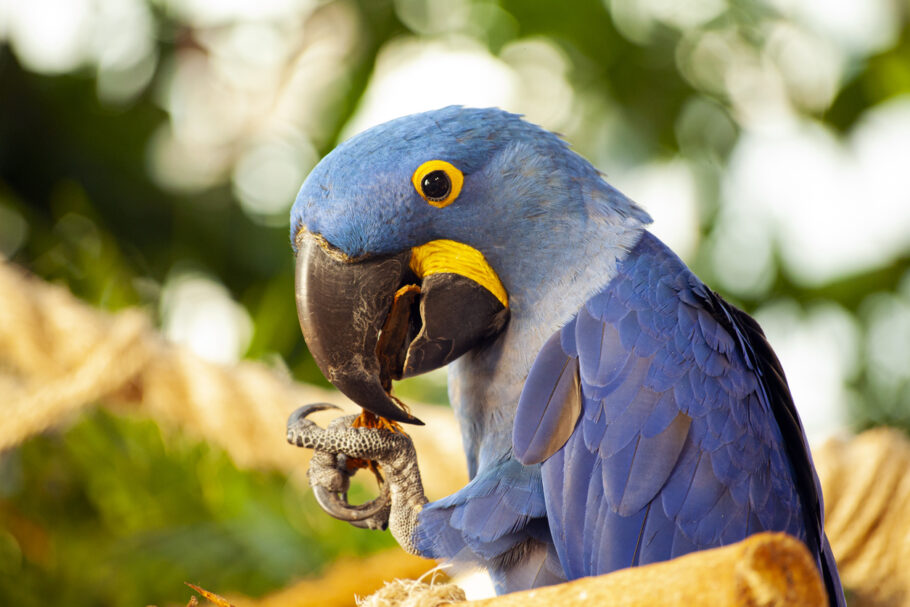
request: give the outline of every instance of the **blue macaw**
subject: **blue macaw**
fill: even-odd
[[[728,544],[763,530],[783,531],[803,540],[816,560],[833,605],[845,604],[836,568],[823,527],[822,495],[805,436],[781,367],[757,323],[704,285],[671,250],[645,229],[650,216],[605,181],[600,173],[557,136],[502,110],[451,107],[389,121],[353,137],[324,158],[305,181],[291,212],[291,236],[297,260],[297,310],[308,347],[327,378],[366,410],[361,417],[340,418],[324,430],[305,417],[320,404],[296,412],[289,421],[288,441],[315,449],[310,477],[321,503],[332,514],[367,528],[390,528],[403,548],[427,558],[471,560],[489,569],[498,592],[508,592],[673,558],[693,551]],[[396,422],[419,423],[392,394],[392,381],[449,364],[449,396],[462,432],[471,480],[463,489],[439,501],[426,502],[411,444]],[[353,507],[344,498],[351,473],[369,465],[384,484],[376,503]]]

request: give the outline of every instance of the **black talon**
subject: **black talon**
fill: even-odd
[[[325,512],[337,519],[353,523],[367,520],[378,514],[388,507],[390,500],[389,488],[387,483],[383,482],[380,487],[380,495],[369,502],[358,505],[352,505],[347,502],[347,494],[334,493],[323,487],[316,485],[312,487],[317,502]],[[382,529],[387,523],[384,520]]]
[[[296,427],[302,425],[303,427],[316,426],[314,422],[306,419],[309,415],[313,413],[330,409],[336,409],[340,410],[340,408],[329,403],[322,402],[302,406],[292,412],[287,421],[287,441],[299,447],[304,447],[303,443],[302,428]]]
[[[380,495],[369,502],[358,505],[351,505],[347,500],[347,493],[333,491],[319,484],[311,484],[316,501],[325,512],[337,519],[349,522],[357,526],[375,529],[386,529],[388,516],[376,517],[390,508],[390,494],[389,485],[377,475],[380,485]],[[300,447],[304,447],[304,432],[307,427],[319,427],[313,422],[306,419],[311,413],[331,409],[340,409],[336,406],[328,403],[316,403],[299,407],[289,416],[287,424],[288,440]],[[336,463],[334,467],[348,478],[354,474],[342,464]],[[317,449],[314,453],[314,461],[325,452]]]
[[[302,406],[298,408],[289,416],[287,424],[289,429],[296,422],[307,417],[313,413],[330,409],[335,409],[339,410],[341,408],[329,403],[321,402]]]

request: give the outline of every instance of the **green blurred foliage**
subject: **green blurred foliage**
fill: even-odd
[[[157,318],[163,290],[175,269],[195,268],[223,284],[249,315],[254,329],[245,356],[286,364],[296,379],[327,386],[300,339],[292,293],[293,267],[286,223],[260,219],[243,209],[226,173],[197,190],[167,187],[151,176],[152,141],[175,117],[168,112],[166,87],[179,57],[195,53],[210,60],[208,44],[231,23],[195,21],[176,8],[190,3],[146,0],[152,20],[154,67],[148,82],[124,100],[102,100],[99,70],[89,62],[53,74],[25,67],[9,42],[0,37],[0,252],[45,279],[65,285],[85,301],[110,311],[140,305]],[[362,532],[331,520],[279,475],[237,470],[224,454],[184,436],[162,435],[152,423],[97,413],[58,433],[33,439],[19,449],[0,455],[0,605],[131,605],[178,600],[185,580],[219,592],[263,593],[299,576],[313,575],[339,553],[364,553],[392,544],[387,534]],[[719,207],[720,177],[740,130],[726,93],[696,84],[680,68],[686,32],[657,21],[636,39],[619,27],[610,8],[625,3],[596,0],[465,0],[469,17],[453,31],[425,25],[444,3],[419,0],[336,0],[323,2],[284,25],[309,37],[312,24],[341,15],[356,26],[355,43],[324,92],[309,138],[318,156],[330,151],[361,102],[383,47],[403,37],[472,36],[496,55],[511,42],[538,37],[552,41],[569,60],[568,80],[582,103],[572,142],[584,155],[620,157],[628,166],[681,155],[693,165],[700,198],[699,237],[709,242]],[[771,282],[762,292],[731,297],[750,312],[770,300],[793,300],[804,310],[820,303],[836,303],[852,315],[865,338],[879,309],[873,296],[895,294],[910,271],[910,246],[901,257],[872,272],[810,287],[790,277],[776,251]],[[846,134],[869,107],[910,91],[910,27],[905,17],[895,44],[852,66],[829,107],[806,112],[814,119]],[[883,381],[861,352],[859,369],[849,386],[857,398],[852,413],[856,429],[888,422],[910,429],[910,387],[903,379]],[[719,14],[700,26],[705,31],[734,31],[751,47],[761,49],[775,12],[763,1],[729,0]],[[414,381],[399,390],[402,397],[444,402],[445,394],[439,383]],[[705,246],[690,259],[698,274],[713,285],[715,271]],[[225,154],[235,160],[237,151],[226,145]],[[612,133],[604,143],[605,121]]]
[[[0,495],[0,597],[5,605],[136,605],[172,603],[192,593],[181,588],[185,580],[222,593],[241,592],[256,595],[284,585],[295,578],[314,575],[340,554],[362,554],[395,544],[388,534],[366,533],[325,516],[310,495],[277,473],[239,471],[224,451],[172,433],[165,440],[155,423],[98,412],[85,417],[63,434],[36,438],[4,457]]]

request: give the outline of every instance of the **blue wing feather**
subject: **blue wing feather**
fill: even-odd
[[[549,341],[533,367],[521,399],[525,406],[516,422],[516,453],[527,453],[530,433],[522,425],[545,430],[547,410],[533,394],[542,386],[557,386],[571,359],[580,382],[581,411],[575,430],[563,447],[542,462],[540,471],[550,533],[560,562],[569,579],[674,557],[691,551],[726,544],[761,530],[782,530],[804,540],[815,553],[835,604],[844,604],[821,524],[821,497],[804,436],[780,367],[754,320],[724,302],[701,283],[678,258],[653,236],[646,234],[621,265],[615,279],[581,308],[575,318]]]
[[[549,531],[539,465],[525,466],[514,459],[509,458],[483,471],[458,492],[426,505],[420,514],[415,534],[415,543],[420,553],[426,557],[480,563],[489,569],[499,590],[509,591],[521,588],[524,583],[550,584],[565,580],[555,558],[547,558]]]
[[[537,357],[525,385],[517,408],[513,430],[513,453],[516,459],[526,465],[536,464],[548,458],[565,443],[575,426],[580,410],[580,400],[578,374],[578,358],[563,351],[560,334],[556,333],[548,340]],[[558,368],[556,374],[550,371]],[[535,368],[545,370],[535,372]]]

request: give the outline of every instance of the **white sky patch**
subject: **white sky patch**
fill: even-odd
[[[163,66],[156,93],[157,102],[169,113],[169,123],[161,126],[149,142],[148,164],[151,177],[165,189],[186,192],[204,190],[231,178],[242,209],[253,219],[270,225],[287,221],[285,216],[303,179],[313,165],[314,148],[320,146],[333,126],[326,114],[332,115],[341,96],[347,92],[345,76],[359,36],[355,11],[338,3],[309,16],[305,33],[294,24],[305,17],[298,12],[285,19],[239,21],[199,30],[196,37],[202,48],[183,48]],[[274,4],[263,15],[279,15],[278,8],[303,12],[305,3]],[[232,13],[228,5],[218,19]]]
[[[304,179],[318,160],[317,152],[304,136],[283,138],[271,138],[247,148],[234,166],[233,175],[234,192],[245,212],[250,216],[271,225],[283,225],[287,220],[287,214]]]
[[[156,183],[167,190],[181,192],[194,192],[206,189],[222,181],[231,162],[230,150],[222,146],[208,146],[194,142],[181,141],[175,134],[170,124],[162,124],[150,138],[148,145],[147,162],[149,174]]]
[[[153,37],[154,23],[146,3],[135,0],[104,0],[96,4],[93,13],[95,23],[93,40],[91,42],[92,53],[96,58],[100,68],[106,70],[124,70],[139,63],[152,52],[155,44]]]
[[[648,43],[656,26],[662,24],[684,30],[695,28],[716,17],[727,8],[725,0],[604,0],[620,32],[629,39],[642,44]]]
[[[728,73],[754,60],[753,51],[733,28],[714,30],[697,30],[684,36],[677,48],[676,61],[681,74],[700,90],[713,93],[726,92],[726,79]]]
[[[185,346],[201,357],[214,362],[227,364],[237,361],[247,349],[252,335],[253,325],[250,316],[242,306],[233,300],[223,285],[200,273],[177,273],[167,280],[162,294],[161,309],[163,333],[172,341]]]
[[[677,49],[677,64],[682,75],[702,91],[728,96],[733,113],[739,123],[748,129],[791,120],[800,112],[818,113],[828,108],[836,96],[847,74],[857,66],[850,49],[805,24],[780,19],[766,21],[762,31],[765,42],[760,48],[750,42],[739,28],[732,26],[716,29],[694,29],[686,32]]]
[[[781,132],[743,132],[732,155],[724,184],[725,210],[720,219],[727,219],[732,215],[739,221],[770,221],[788,269],[796,274],[800,281],[812,284],[823,283],[844,273],[867,267],[875,256],[874,245],[860,235],[853,198],[849,193],[856,189],[849,162],[833,134],[814,123],[799,123]],[[717,230],[733,227],[722,223]]]
[[[611,175],[610,182],[626,195],[647,210],[654,220],[649,229],[662,240],[682,258],[690,261],[695,252],[698,240],[698,223],[697,190],[694,176],[687,162],[677,159],[667,162],[653,163],[636,168],[628,172]]]
[[[750,206],[729,204],[722,205],[713,229],[708,241],[710,246],[712,265],[720,286],[725,290],[738,295],[748,297],[760,296],[766,293],[775,276],[772,243],[772,228],[770,219],[765,215],[757,213]]]
[[[878,293],[868,301],[864,311],[869,325],[865,346],[869,375],[880,391],[893,399],[895,405],[900,402],[899,394],[910,378],[910,309],[910,294],[906,288],[910,283],[910,272],[904,278],[904,292],[902,296],[888,293]]]
[[[566,76],[571,68],[571,61],[559,47],[547,38],[526,38],[509,43],[500,51],[500,58],[514,70],[518,78],[518,88],[512,91],[512,98],[507,102],[509,110],[524,115],[527,120],[553,131],[561,132],[570,127],[574,119],[573,112],[574,91]]]
[[[148,83],[154,66],[155,50],[152,18],[148,5],[140,0],[0,0],[0,39],[8,37],[12,47],[23,66],[36,73],[53,74],[65,73],[89,64],[98,66],[99,92],[103,100],[121,100],[137,93]]]
[[[162,86],[163,105],[170,111],[171,124],[176,135],[182,142],[210,146],[229,144],[239,137],[246,127],[254,110],[249,99],[244,96],[241,89],[232,89],[223,82],[212,68],[207,54],[199,50],[183,52],[177,56],[170,76]]]
[[[780,10],[783,14],[825,36],[840,47],[851,53],[865,55],[891,46],[897,38],[901,21],[899,14],[900,9],[898,0],[765,0],[769,4]]]
[[[206,26],[221,25],[229,22],[288,18],[304,15],[312,10],[316,5],[316,0],[160,0],[160,4],[165,5],[169,11],[196,26]]]
[[[840,307],[832,304],[816,306],[804,314],[794,302],[777,302],[759,309],[755,315],[783,366],[795,403],[809,438],[813,443],[844,430],[848,424],[848,407],[850,396],[844,382],[856,373],[859,362],[857,358],[859,339],[859,331],[852,317]]]
[[[763,53],[776,67],[784,81],[791,101],[798,107],[812,112],[827,109],[839,90],[845,69],[846,57],[843,49],[830,40],[789,23],[779,22],[772,26]]]
[[[404,24],[413,31],[425,35],[434,35],[446,32],[455,31],[464,27],[469,21],[472,5],[466,0],[394,0],[395,12]]]
[[[726,64],[723,76],[725,89],[729,95],[734,114],[738,122],[746,127],[758,124],[767,124],[789,119],[793,112],[786,81],[777,66],[763,57],[746,54]]]
[[[7,35],[19,59],[27,69],[40,73],[50,74],[63,73],[77,68],[88,59],[91,31],[93,6],[91,0],[0,0],[0,16],[5,14]]]
[[[428,42],[413,38],[391,41],[382,50],[377,60],[376,69],[359,108],[344,130],[342,139],[397,117],[457,104],[474,107],[498,106],[507,109],[513,104],[519,85],[516,73],[503,62],[489,54],[480,43],[464,38],[458,38]]]
[[[817,123],[806,120],[792,122],[775,129],[745,131],[732,154],[723,189],[724,207],[716,230],[736,229],[731,220],[761,223],[771,221],[787,269],[803,284],[813,285],[878,267],[910,249],[910,176],[905,160],[910,157],[910,96],[876,106],[866,113],[846,140],[841,142],[834,133]]]
[[[253,87],[261,87],[266,90],[275,89],[295,40],[285,34],[277,23],[253,21],[233,24],[228,26],[202,32],[207,50],[211,53],[212,67],[218,76],[231,86],[241,90]]]
[[[153,77],[157,63],[157,49],[155,45],[153,18],[147,3],[137,0],[105,0],[95,14],[95,32],[92,38],[92,51],[97,67],[97,89],[99,98],[104,102],[117,103],[129,101],[144,90]]]
[[[874,236],[883,238],[880,243],[890,255],[907,251],[910,244],[910,140],[910,95],[904,95],[873,107],[862,116],[850,137],[849,143],[854,155],[860,180],[860,190],[855,201],[858,214],[865,216],[878,227],[878,233]]]

